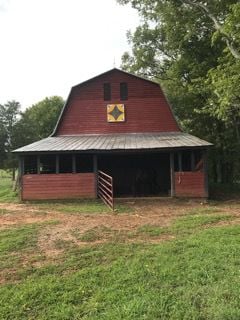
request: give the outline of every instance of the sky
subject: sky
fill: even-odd
[[[48,96],[58,95],[66,99],[71,87],[114,67],[120,67],[122,54],[130,48],[127,42],[126,34],[127,30],[134,30],[139,23],[139,18],[136,11],[129,6],[121,6],[114,0],[0,0],[0,105],[14,99],[20,102],[23,110]]]

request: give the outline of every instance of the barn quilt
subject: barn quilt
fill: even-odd
[[[124,104],[111,104],[107,105],[107,121],[110,122],[124,122],[125,120],[125,109]]]

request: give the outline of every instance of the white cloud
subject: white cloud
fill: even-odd
[[[62,95],[65,99],[71,86],[112,68],[115,60],[116,66],[120,65],[121,55],[127,49],[126,30],[135,28],[139,21],[136,12],[129,7],[117,5],[115,0],[22,0],[0,1],[0,6],[8,9],[0,13],[0,42],[1,46],[0,57],[0,104],[12,99],[19,100],[23,107],[27,107],[49,95]]]
[[[8,3],[9,5],[10,0],[0,0],[0,13],[3,12],[5,12],[7,9]]]

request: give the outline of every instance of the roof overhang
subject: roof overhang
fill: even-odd
[[[168,151],[176,149],[185,149],[206,148],[212,146],[212,144],[206,141],[189,134],[181,132],[159,132],[155,133],[141,133],[119,134],[88,134],[69,136],[61,136],[49,137],[33,143],[15,150],[13,152],[18,154],[49,153],[77,152],[92,153],[132,152],[161,151],[168,150]]]

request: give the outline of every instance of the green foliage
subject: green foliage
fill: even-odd
[[[16,161],[13,155],[11,154],[14,144],[13,139],[14,141],[14,128],[18,120],[18,119],[20,112],[20,106],[19,102],[12,100],[14,101],[9,101],[5,104],[4,105],[0,105],[0,167],[11,168],[15,166],[16,166]]]
[[[240,148],[240,114],[239,87],[240,81],[239,77],[240,71],[240,32],[239,28],[240,6],[238,1],[234,0],[223,1],[167,0],[156,1],[146,0],[118,0],[123,4],[129,3],[137,9],[142,18],[142,23],[133,34],[128,33],[127,37],[132,47],[132,52],[124,53],[122,59],[122,65],[124,69],[159,81],[166,93],[174,109],[176,115],[183,129],[199,136],[214,143],[215,148],[210,154],[210,164],[211,180],[221,182],[239,182],[240,162],[239,158]]]
[[[41,101],[27,109],[21,114],[21,118],[18,122],[15,127],[15,132],[14,138],[15,148],[25,145],[44,138],[48,136],[52,133],[64,104],[64,100],[60,97],[56,96],[46,98]]]
[[[64,100],[60,97],[55,96],[46,98],[22,112],[20,112],[20,104],[15,101],[10,101],[3,105],[0,105],[0,168],[17,168],[17,161],[15,156],[10,152],[13,150],[24,145],[28,144],[46,137],[51,134],[55,126],[60,113],[64,104]]]

